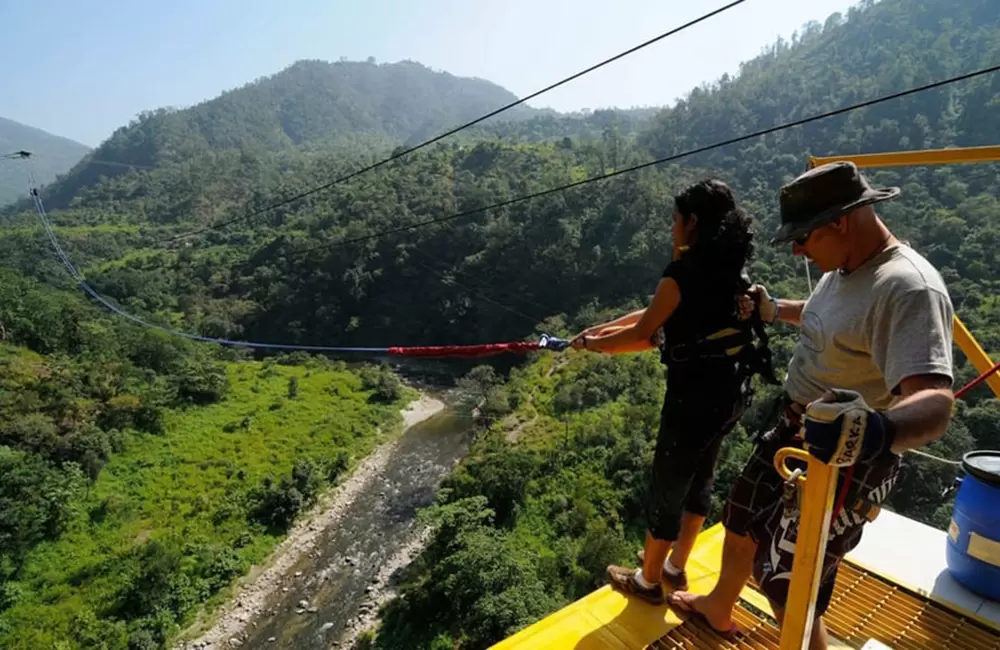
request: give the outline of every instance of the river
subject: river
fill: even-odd
[[[447,408],[430,418],[411,426],[395,444],[386,463],[368,477],[338,519],[338,523],[321,532],[312,554],[305,554],[282,575],[281,585],[268,600],[261,613],[247,621],[239,648],[266,648],[327,649],[343,642],[359,625],[359,616],[370,618],[376,609],[369,603],[383,592],[391,571],[407,561],[420,548],[419,533],[415,521],[417,510],[431,504],[441,480],[465,454],[469,440],[470,422]]]

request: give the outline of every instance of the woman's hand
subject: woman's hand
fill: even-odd
[[[595,336],[595,329],[600,326],[596,326],[585,329],[571,339],[571,347],[578,350],[585,348],[584,336]]]

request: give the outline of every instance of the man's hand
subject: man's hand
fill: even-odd
[[[753,314],[754,310],[758,309],[762,320],[767,323],[773,324],[777,318],[778,308],[776,300],[770,297],[766,289],[763,285],[755,284],[749,288],[746,294],[738,296],[737,300],[738,312],[738,316],[740,320],[748,320]]]
[[[762,320],[766,323],[773,324],[776,320],[778,312],[778,305],[776,300],[770,296],[767,290],[763,285],[755,284],[749,290],[750,296],[754,299],[758,306]]]
[[[852,465],[859,461],[870,461],[892,445],[893,428],[889,419],[884,415],[871,409],[858,392],[839,389],[828,390],[821,398],[807,405],[804,417],[806,451],[821,461],[830,465],[840,467]]]

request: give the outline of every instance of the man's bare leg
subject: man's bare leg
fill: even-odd
[[[828,650],[828,634],[822,617],[815,617],[810,638],[809,650]],[[780,628],[783,622],[784,610],[775,606],[775,603],[771,602],[771,606]]]
[[[643,565],[643,578],[650,584],[658,584],[661,579],[661,572],[669,552],[673,543],[669,541],[655,539],[648,530],[646,534],[645,549]]]
[[[694,610],[700,612],[716,630],[728,630],[733,626],[732,613],[742,590],[752,573],[756,543],[748,536],[738,535],[727,530],[725,534],[722,562],[718,581],[712,591],[707,595],[697,595],[690,592],[674,592],[668,597],[670,603],[684,610]]]
[[[706,517],[688,512],[685,512],[682,517],[678,539],[673,546],[670,556],[670,562],[677,569],[684,570],[697,538],[703,526]]]

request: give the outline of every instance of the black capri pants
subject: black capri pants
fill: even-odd
[[[723,439],[732,430],[742,417],[746,404],[742,385],[725,391],[707,390],[702,393],[666,394],[661,412],[659,432],[653,460],[647,517],[650,534],[657,540],[675,541],[679,533],[681,516],[684,512],[704,516],[709,514],[717,464]]]

